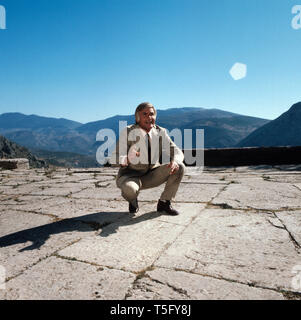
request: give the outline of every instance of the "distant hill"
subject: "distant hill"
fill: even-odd
[[[179,128],[184,136],[184,129],[193,129],[193,138],[195,138],[195,129],[205,129],[205,148],[215,148],[232,147],[250,133],[259,127],[269,122],[269,120],[253,117],[245,116],[217,109],[193,108],[172,108],[165,110],[157,110],[157,124],[171,131],[172,129]],[[134,124],[135,120],[133,115],[125,116],[119,115],[103,120],[88,123],[79,127],[76,129],[79,133],[84,134],[95,141],[96,134],[100,129],[109,128],[113,130],[118,137],[119,121],[127,121],[127,124]],[[97,146],[102,143],[95,142],[93,145],[94,150],[96,150]],[[195,139],[193,139],[193,146],[195,146]]]
[[[266,124],[254,131],[236,145],[239,147],[266,146],[301,146],[301,101],[292,106],[289,110],[281,115],[276,119]]]
[[[99,163],[96,160],[95,155],[93,156],[84,155],[68,152],[58,152],[42,150],[35,150],[31,149],[31,151],[34,155],[40,159],[44,159],[51,165],[60,167],[79,168],[85,168],[100,167]]]
[[[21,145],[34,150],[45,150],[53,152],[69,152],[78,154],[94,156],[99,145],[103,143],[96,141],[96,134],[100,129],[109,128],[115,132],[117,137],[119,133],[119,121],[126,121],[128,125],[135,122],[134,115],[117,115],[106,119],[83,124],[65,119],[60,119],[21,114],[19,113],[5,113],[0,116],[0,133],[9,139]],[[166,110],[157,110],[157,124],[170,130],[178,127],[181,131],[183,136],[184,129],[192,129],[194,139],[196,129],[205,129],[205,147],[212,148],[232,147],[253,131],[268,122],[269,120],[245,116],[217,109],[193,108],[171,108]],[[193,139],[193,147],[196,143]]]
[[[86,153],[87,146],[90,142],[84,135],[80,135],[75,129],[83,124],[63,118],[58,119],[33,115],[26,115],[19,113],[5,113],[0,116],[0,133],[9,139],[25,147],[32,148],[43,149],[53,151],[66,151],[80,153]]]
[[[187,119],[186,123],[181,125],[181,117],[175,121],[168,117],[158,122],[164,127],[170,129],[174,128],[173,123],[177,121],[183,137],[184,135],[184,129],[192,129],[193,133],[193,147],[195,147],[195,129],[204,129],[205,148],[221,148],[232,147],[239,141],[248,134],[269,121],[269,120],[229,113],[213,109],[211,114],[207,112],[196,117],[196,120],[191,121],[192,117]]]
[[[29,160],[29,163],[30,167],[39,168],[43,167],[47,167],[47,163],[45,161],[37,159],[29,150],[17,144],[10,141],[4,137],[0,135],[0,158],[5,159],[21,158],[25,158]]]
[[[73,129],[83,124],[78,122],[62,118],[55,118],[45,117],[34,115],[25,115],[21,113],[14,113],[4,113],[0,115],[0,128],[5,129],[30,129],[32,130],[40,128],[66,128]]]

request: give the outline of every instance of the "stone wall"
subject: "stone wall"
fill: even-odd
[[[214,149],[204,149],[204,166],[236,166],[259,165],[273,165],[296,164],[301,164],[301,146],[290,146],[286,147],[258,147],[236,148]],[[195,156],[196,150],[192,150],[192,155]]]
[[[29,160],[27,159],[20,158],[18,159],[0,159],[0,168],[5,170],[22,169],[29,169]]]

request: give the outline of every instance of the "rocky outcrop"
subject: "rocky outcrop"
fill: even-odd
[[[246,147],[263,146],[267,147],[272,146],[301,146],[301,102],[297,102],[299,103],[294,104],[291,108],[276,119],[266,124],[254,131],[248,136],[244,139],[238,143],[237,147]]]
[[[46,162],[47,161],[37,159],[29,150],[9,140],[2,136],[0,136],[0,158],[3,159],[7,159],[24,158],[28,159],[30,167],[35,168],[47,167],[48,166]]]

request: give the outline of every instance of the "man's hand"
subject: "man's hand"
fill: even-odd
[[[172,161],[166,166],[169,168],[171,168],[170,172],[170,176],[171,175],[175,173],[179,170],[179,165],[176,163],[178,162]]]
[[[133,145],[130,149],[128,153],[128,158],[127,158],[129,163],[134,163],[138,161],[135,161],[137,157],[141,156],[140,155],[140,153],[137,149],[136,145]]]
[[[137,150],[136,146],[133,146],[129,151],[128,156],[121,156],[120,159],[120,163],[121,167],[125,167],[129,165],[129,163],[133,163],[135,159],[135,158],[140,156],[140,152],[138,151]]]
[[[128,166],[128,157],[126,156],[120,156],[120,162],[119,162],[121,167],[125,167]]]

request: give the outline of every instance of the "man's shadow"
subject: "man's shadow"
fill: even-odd
[[[69,218],[57,221],[44,225],[16,232],[0,237],[0,248],[23,243],[30,242],[32,243],[28,246],[19,250],[19,252],[38,249],[48,240],[51,235],[75,231],[84,232],[89,232],[102,229],[98,236],[107,237],[111,234],[116,232],[120,226],[124,226],[131,225],[159,217],[159,216],[163,214],[152,210],[152,212],[148,212],[136,217],[132,214],[125,212],[101,212],[89,214],[73,218]]]

